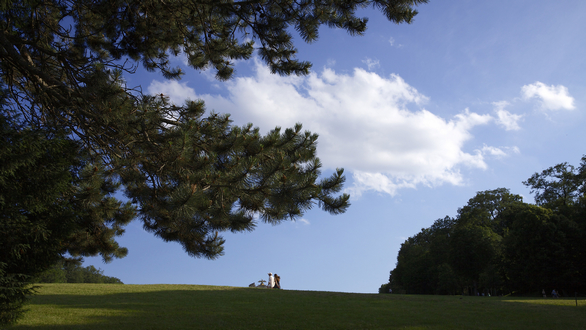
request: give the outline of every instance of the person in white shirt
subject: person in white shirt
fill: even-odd
[[[273,288],[274,286],[274,278],[271,272],[268,273],[269,276],[269,280],[267,284],[267,288]]]

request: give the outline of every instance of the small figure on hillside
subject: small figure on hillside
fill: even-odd
[[[274,287],[276,289],[281,289],[280,282],[280,276],[278,276],[275,272],[274,277],[274,282],[275,280]]]
[[[267,288],[273,288],[274,286],[274,278],[271,272],[268,273],[269,276],[269,280],[267,284]]]
[[[267,282],[263,279],[262,279],[257,282],[261,283],[257,286],[260,287],[265,287],[264,283]]]
[[[389,294],[392,294],[392,290],[393,289],[389,288]]]
[[[544,289],[542,289],[542,292],[543,298],[546,298],[546,293]]]
[[[555,289],[553,289],[552,292],[552,297],[555,298],[559,298],[559,296]]]

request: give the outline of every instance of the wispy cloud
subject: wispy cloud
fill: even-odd
[[[380,64],[379,60],[375,60],[368,58],[364,59],[366,60],[362,60],[362,63],[366,64],[367,67],[369,71],[372,71],[374,69],[378,68],[380,65]]]
[[[307,219],[303,218],[299,220],[297,220],[297,221],[302,224],[305,225],[310,225],[310,223]]]
[[[165,83],[153,82],[149,88],[149,92],[161,91],[178,100],[201,98],[206,102],[206,107],[221,113],[231,113],[233,121],[239,125],[252,122],[266,132],[275,126],[290,127],[301,121],[305,128],[319,134],[318,154],[326,170],[342,166],[353,177],[354,186],[347,188],[356,195],[369,190],[395,195],[400,189],[447,184],[460,185],[465,181],[459,169],[463,167],[487,169],[486,157],[501,157],[503,153],[510,153],[511,149],[483,147],[471,153],[464,151],[465,144],[473,138],[472,131],[476,126],[489,124],[497,119],[488,114],[478,114],[466,109],[452,118],[442,118],[422,108],[429,100],[397,75],[382,76],[359,68],[348,74],[338,73],[329,67],[304,77],[273,75],[265,65],[255,62],[256,75],[249,77],[240,77],[222,84],[226,89],[226,96],[204,94],[194,95],[193,90],[184,85],[171,81]]]
[[[548,86],[538,81],[536,82],[522,87],[521,92],[522,97],[525,101],[536,97],[540,101],[542,109],[547,110],[575,110],[574,99],[569,93],[568,89],[564,86],[560,85],[556,86],[552,85]]]
[[[492,156],[497,158],[501,158],[513,154],[519,154],[520,152],[519,148],[517,147],[496,147],[484,145],[478,152],[484,155],[487,155]]]
[[[403,45],[396,42],[395,38],[391,37],[389,37],[388,41],[391,46],[391,47],[402,48],[403,46]]]

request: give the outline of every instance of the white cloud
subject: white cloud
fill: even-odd
[[[513,114],[503,108],[511,104],[506,101],[501,101],[499,102],[492,102],[495,107],[495,112],[497,116],[496,121],[500,126],[504,127],[506,131],[515,130],[519,130],[521,129],[518,123],[523,117],[523,115],[519,115]]]
[[[187,67],[189,66],[189,61],[187,55],[182,51],[177,54],[178,55],[174,55],[172,51],[168,50],[167,53],[170,62],[172,66],[177,65]]]
[[[396,194],[399,189],[410,188],[414,189],[420,181],[419,181],[414,177],[403,177],[399,175],[394,176],[389,174],[364,172],[356,169],[353,173],[354,186],[353,186],[345,190],[353,196],[360,196],[364,191],[373,190],[379,192],[386,193],[392,196]]]
[[[355,184],[347,189],[356,195],[368,190],[394,195],[400,189],[447,184],[460,185],[465,181],[460,171],[462,167],[486,169],[485,157],[500,157],[511,150],[488,147],[469,153],[464,150],[465,143],[473,138],[471,131],[475,126],[488,124],[495,119],[488,114],[482,115],[466,110],[452,118],[444,119],[422,108],[428,99],[397,75],[382,77],[375,73],[358,68],[349,74],[338,73],[326,67],[319,74],[313,73],[305,77],[290,76],[284,77],[272,74],[267,67],[256,62],[256,76],[248,77],[239,77],[225,83],[227,97],[206,94],[193,96],[187,86],[173,82],[166,83],[174,88],[163,87],[164,83],[154,82],[148,89],[172,91],[182,100],[187,96],[204,100],[208,109],[221,113],[230,113],[235,123],[239,125],[252,122],[265,132],[276,126],[291,127],[298,122],[303,123],[304,128],[319,134],[318,154],[325,169],[345,168]]]
[[[483,154],[487,154],[492,155],[498,157],[502,157],[506,155],[506,153],[501,149],[500,148],[487,146],[486,145],[479,151]]]
[[[380,65],[380,64],[379,60],[373,60],[369,58],[364,59],[366,60],[362,60],[362,63],[366,64],[367,68],[371,71],[374,69],[378,68]]]
[[[300,218],[302,219],[297,219],[292,222],[292,226],[293,226],[296,228],[304,227],[309,226],[311,225],[310,221],[304,218]]]
[[[491,146],[484,145],[478,152],[484,155],[489,155],[497,158],[501,158],[507,156],[509,156],[511,153],[518,154],[520,153],[520,150],[516,147],[501,147],[499,148]]]
[[[570,96],[567,88],[561,85],[555,86],[554,85],[548,86],[538,81],[533,84],[523,86],[521,91],[522,99],[528,100],[535,97],[541,101],[541,105],[544,110],[558,110],[562,109],[567,110],[571,110],[575,109],[574,102],[574,98]]]

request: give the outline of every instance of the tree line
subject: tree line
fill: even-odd
[[[38,283],[96,283],[119,284],[124,284],[121,280],[115,277],[106,276],[100,268],[96,268],[92,265],[85,267],[81,267],[78,263],[60,261],[52,267],[43,272],[34,278],[33,282]]]
[[[544,289],[548,295],[554,288],[563,295],[572,295],[576,292],[586,292],[586,156],[582,156],[580,167],[575,167],[567,163],[558,164],[532,176],[524,182],[534,196],[535,204],[525,203],[520,195],[513,194],[506,188],[478,192],[466,205],[458,209],[457,216],[437,219],[429,228],[425,228],[402,243],[398,254],[396,266],[390,273],[389,282],[380,287],[379,292],[418,294],[468,294],[472,295],[489,294],[541,294]]]

